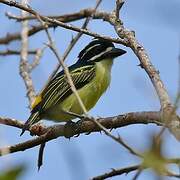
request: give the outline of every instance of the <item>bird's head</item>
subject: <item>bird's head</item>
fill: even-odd
[[[78,56],[79,60],[77,61],[86,62],[98,62],[105,59],[113,59],[126,53],[126,51],[119,48],[115,48],[114,44],[111,42],[107,40],[101,39],[95,39],[87,45],[79,54]]]

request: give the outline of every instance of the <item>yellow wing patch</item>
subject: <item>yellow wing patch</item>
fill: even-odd
[[[34,101],[31,106],[31,109],[35,109],[33,108],[42,101],[42,97],[43,96],[39,95],[35,97]]]

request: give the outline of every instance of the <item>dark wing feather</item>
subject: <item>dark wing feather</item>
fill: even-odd
[[[43,91],[41,94],[42,98],[42,101],[33,108],[32,113],[39,111],[40,113],[43,112],[52,107],[58,103],[63,101],[64,99],[70,95],[71,95],[72,91],[66,77],[64,73],[62,74],[57,75],[56,76]],[[70,70],[70,74],[74,84],[77,90],[81,88],[92,80],[95,75],[95,66],[93,65],[87,65],[76,69]]]

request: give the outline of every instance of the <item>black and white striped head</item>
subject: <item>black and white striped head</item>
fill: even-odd
[[[112,42],[108,41],[109,40],[99,39],[95,39],[87,45],[79,54],[78,56],[79,60],[77,61],[90,62],[97,62],[106,59],[113,59],[126,53],[126,51],[119,48],[115,48],[115,47]]]

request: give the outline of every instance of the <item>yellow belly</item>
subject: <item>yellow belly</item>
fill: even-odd
[[[95,105],[103,93],[105,92],[109,85],[111,77],[111,72],[112,60],[105,60],[100,62],[96,63],[96,70],[95,72],[96,74],[93,80],[89,83],[77,91],[79,95],[87,110],[88,111],[95,106]],[[49,110],[47,114],[45,114],[45,119],[49,119],[60,122],[63,121],[67,121],[75,118],[72,116],[62,112],[62,109],[66,111],[73,112],[77,114],[83,114],[83,112],[74,94],[71,94],[71,95],[58,105],[50,110]]]

